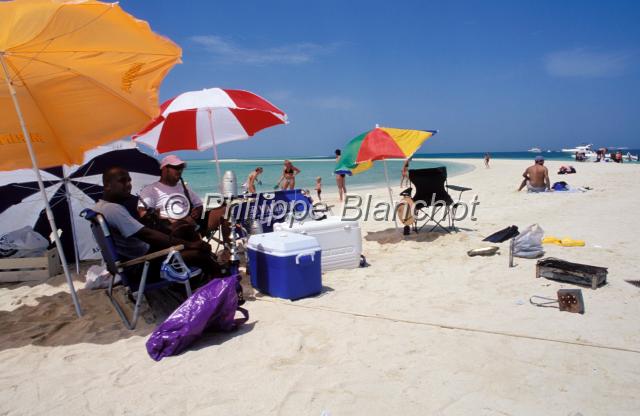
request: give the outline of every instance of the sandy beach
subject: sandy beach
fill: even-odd
[[[247,292],[251,319],[238,332],[208,335],[184,354],[155,362],[146,353],[145,342],[156,325],[141,319],[135,331],[125,329],[103,291],[84,290],[84,276],[75,280],[85,317],[76,320],[63,275],[41,284],[0,285],[0,415],[124,414],[383,415],[471,414],[494,415],[637,415],[640,411],[640,287],[627,281],[640,281],[637,264],[640,227],[635,210],[640,204],[640,164],[576,163],[577,174],[561,176],[555,174],[562,162],[547,161],[552,182],[563,180],[574,186],[591,187],[588,192],[532,194],[515,191],[529,162],[520,160],[492,160],[490,170],[477,160],[451,160],[474,165],[474,170],[449,179],[449,183],[473,188],[463,199],[478,195],[477,221],[462,220],[459,233],[423,233],[404,238],[391,222],[362,221],[364,253],[371,267],[323,273],[324,292],[319,296],[293,302]],[[576,287],[535,277],[535,260],[516,258],[516,267],[508,268],[508,243],[502,243],[499,254],[491,257],[468,257],[466,251],[489,245],[480,241],[486,236],[513,223],[521,228],[537,222],[548,235],[586,240],[586,247],[563,247],[545,244],[546,256],[608,268],[608,284],[596,290],[582,288],[586,309],[584,316],[529,305],[530,295],[554,297],[558,289]],[[373,191],[375,200],[386,201],[388,191],[383,186]]]

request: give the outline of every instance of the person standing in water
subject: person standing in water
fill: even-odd
[[[321,191],[322,193],[321,185],[322,187],[321,182],[322,179],[319,175],[316,179],[315,189],[317,194],[318,200],[321,201]]]
[[[409,179],[409,170],[410,158],[407,158],[404,162],[403,166],[402,166],[400,187],[407,186],[411,186],[411,183]]]
[[[282,190],[286,190],[288,189],[293,190],[295,187],[295,176],[300,173],[300,169],[299,169],[293,165],[290,160],[285,160],[282,174],[278,183]]]
[[[346,186],[346,175],[343,173],[335,172],[336,176],[336,182],[338,189],[339,197],[339,201],[342,202],[345,194],[347,193]],[[335,150],[336,160],[337,165],[340,160],[341,156],[341,152],[340,148]]]
[[[245,193],[253,194],[257,193],[256,188],[256,183],[261,184],[260,180],[258,178],[263,172],[263,167],[257,167],[248,177],[246,182],[242,186]]]

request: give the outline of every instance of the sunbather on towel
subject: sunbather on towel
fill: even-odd
[[[526,185],[528,192],[543,192],[550,191],[550,183],[548,170],[544,165],[544,160],[543,156],[539,155],[535,157],[534,165],[527,168],[523,174],[524,178],[518,189],[520,192]]]
[[[145,226],[132,216],[121,203],[131,197],[131,178],[127,170],[120,167],[113,167],[106,170],[102,177],[104,190],[103,197],[96,203],[94,210],[102,214],[109,225],[118,255],[125,259],[131,259],[162,249],[181,244],[186,248],[180,253],[187,264],[201,268],[205,277],[212,277],[218,274],[220,268],[213,258],[210,245],[201,240],[187,241],[171,236]]]

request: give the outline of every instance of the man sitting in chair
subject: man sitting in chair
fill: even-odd
[[[103,215],[110,228],[117,253],[124,259],[132,259],[159,250],[182,244],[186,248],[180,253],[187,264],[201,268],[206,278],[210,278],[218,274],[220,268],[213,258],[210,245],[199,239],[193,241],[189,241],[169,235],[145,226],[132,216],[122,204],[131,196],[131,177],[126,169],[119,167],[111,167],[104,172],[102,178],[104,190],[103,197],[96,204],[93,209]]]
[[[187,164],[175,155],[168,155],[160,163],[161,175],[159,181],[150,184],[141,190],[139,198],[138,211],[140,216],[147,225],[160,231],[188,240],[196,240],[200,239],[197,231],[197,221],[202,217],[203,203],[199,196],[186,186],[182,178],[182,173]],[[155,218],[150,221],[150,217]]]
[[[209,231],[216,231],[222,224],[223,236],[229,235],[228,226],[223,218],[226,206],[222,206],[209,211],[203,216],[203,200],[185,184],[182,177],[182,172],[186,166],[185,162],[175,155],[168,155],[160,162],[161,174],[160,180],[145,187],[140,194],[138,208],[138,212],[143,221],[150,227],[186,240],[198,240]],[[147,220],[150,216],[154,220]]]
[[[526,186],[529,192],[543,192],[550,191],[550,183],[548,170],[544,165],[544,157],[539,155],[535,157],[535,164],[527,168],[523,174],[524,179],[518,188],[518,192],[522,190]]]

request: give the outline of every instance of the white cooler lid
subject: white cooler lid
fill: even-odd
[[[341,216],[327,216],[327,219],[317,220],[308,219],[302,222],[298,222],[294,221],[291,227],[289,227],[290,223],[286,222],[278,223],[274,224],[274,231],[285,231],[289,230],[293,231],[304,230],[308,232],[328,230],[344,227],[359,228],[359,222],[352,220],[343,220]]]
[[[320,250],[320,246],[316,238],[311,236],[295,233],[280,231],[276,231],[271,233],[252,235],[249,239],[248,244],[248,248],[256,251],[263,252],[280,256],[284,256],[306,252]]]

